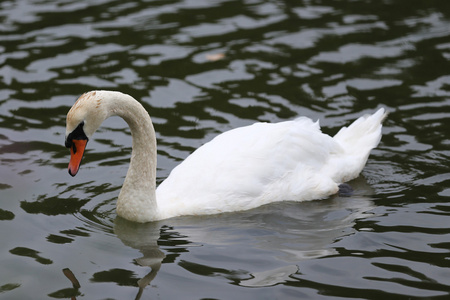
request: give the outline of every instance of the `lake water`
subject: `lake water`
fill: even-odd
[[[450,291],[450,1],[382,0],[304,1],[205,1],[195,0],[175,1],[27,1],[13,0],[0,2],[0,299],[387,299],[449,299]],[[321,120],[322,131],[333,134],[359,116],[384,106],[390,111],[379,147],[373,151],[361,176],[350,183],[356,191],[353,196],[298,203],[288,202],[272,204],[249,211],[204,217],[186,217],[139,225],[116,218],[115,202],[128,167],[131,150],[131,136],[125,122],[118,118],[108,119],[90,142],[79,174],[73,178],[66,173],[70,154],[64,146],[65,115],[79,95],[93,89],[121,90],[141,101],[154,120],[158,141],[158,182],[166,178],[172,169],[192,151],[221,132],[258,121],[278,122],[302,115]]]

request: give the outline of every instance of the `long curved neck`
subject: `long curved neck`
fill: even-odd
[[[149,115],[142,105],[129,95],[118,93],[112,93],[112,97],[109,97],[106,104],[111,115],[116,115],[121,117],[126,121],[130,128],[132,136],[132,154],[128,171],[120,193],[118,198],[117,207],[117,211],[118,215],[130,220],[141,222],[146,222],[158,219],[158,210],[155,193],[156,185],[156,171],[157,149],[155,132]]]

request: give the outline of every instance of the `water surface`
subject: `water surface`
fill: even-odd
[[[450,203],[450,141],[448,133],[450,113],[450,1],[253,1],[86,1],[60,1],[4,1],[0,3],[0,299],[8,299],[230,299],[446,299],[450,293]],[[153,118],[158,140],[158,182],[165,179],[173,168],[191,152],[221,132],[258,121],[277,122],[305,115],[320,122],[324,132],[333,134],[357,117],[383,106],[390,111],[379,147],[373,151],[361,176],[352,182],[355,195],[300,203],[276,203],[248,211],[214,216],[177,218],[138,226],[115,217],[115,202],[128,167],[132,140],[125,122],[118,118],[108,119],[89,143],[80,173],[73,179],[67,174],[68,150],[64,148],[65,114],[81,93],[95,89],[121,90],[141,101]],[[69,268],[82,287],[76,289],[62,271]]]

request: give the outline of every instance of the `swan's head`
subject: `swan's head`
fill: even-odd
[[[69,111],[66,120],[66,125],[65,146],[70,149],[71,157],[68,169],[70,175],[75,176],[78,171],[84,151],[88,141],[104,120],[108,117],[108,113],[103,104],[103,99],[107,96],[107,92],[101,91],[92,91],[82,95],[75,103]]]

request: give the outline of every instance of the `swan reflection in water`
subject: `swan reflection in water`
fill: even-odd
[[[299,281],[299,273],[302,261],[336,254],[337,243],[345,237],[355,233],[354,225],[357,220],[373,215],[369,212],[374,206],[369,197],[365,196],[373,193],[362,176],[351,183],[356,193],[350,197],[335,197],[322,200],[298,203],[292,202],[283,202],[260,207],[252,210],[212,216],[194,217],[181,217],[155,222],[140,224],[117,217],[114,226],[114,232],[124,245],[139,250],[142,256],[133,260],[139,265],[150,269],[147,275],[137,281],[138,290],[135,298],[139,300],[145,289],[154,280],[161,268],[164,258],[166,263],[176,262],[176,266],[195,276],[219,277],[230,283],[245,287],[268,287],[292,281]],[[158,288],[162,290],[167,284],[159,282]],[[167,285],[177,284],[174,282]]]
[[[142,253],[142,257],[136,258],[134,260],[137,264],[143,267],[150,267],[150,272],[145,276],[137,281],[138,291],[135,299],[140,299],[146,286],[148,286],[156,276],[161,267],[162,262],[166,255],[159,249],[158,240],[160,236],[161,225],[156,222],[146,223],[136,223],[117,217],[114,223],[114,232],[124,245],[138,250]],[[81,286],[76,277],[68,267],[62,270],[64,274],[71,282],[74,288],[68,291],[66,289],[64,293],[73,299],[80,295]]]
[[[114,231],[117,236],[125,245],[138,250],[143,254],[143,256],[135,259],[136,263],[144,267],[150,267],[151,271],[137,282],[139,289],[136,299],[140,299],[145,287],[149,285],[156,276],[161,267],[162,262],[165,257],[165,255],[160,249],[157,242],[160,237],[160,224],[154,223],[148,223],[142,224],[128,221],[118,216],[115,221]]]

